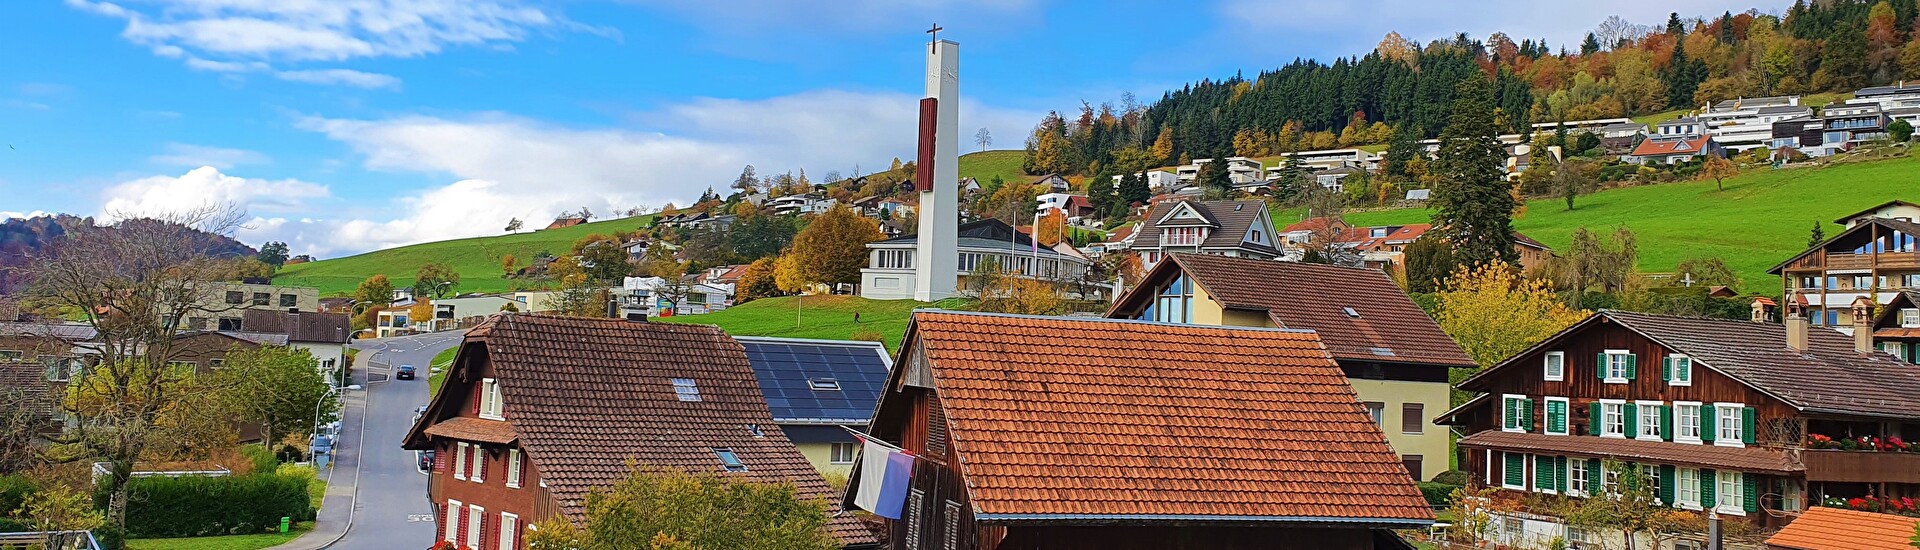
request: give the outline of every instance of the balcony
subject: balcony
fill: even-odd
[[[1854,269],[1887,268],[1920,267],[1920,253],[1904,252],[1882,252],[1877,255],[1877,263],[1873,254],[1830,253],[1825,256],[1825,269]]]
[[[1901,452],[1828,450],[1809,449],[1802,452],[1802,459],[1808,481],[1920,483],[1920,453]]]

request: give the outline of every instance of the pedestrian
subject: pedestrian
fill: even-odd
[[[856,324],[860,323],[860,314],[857,310],[854,314],[854,320]]]

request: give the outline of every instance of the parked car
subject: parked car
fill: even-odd
[[[401,365],[396,372],[396,379],[412,380],[416,378],[416,368],[411,365]]]
[[[425,450],[417,453],[418,459],[417,467],[421,472],[430,473],[432,470],[434,462],[435,451],[431,450]]]

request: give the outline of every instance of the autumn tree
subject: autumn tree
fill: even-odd
[[[589,280],[598,283],[611,283],[618,282],[630,272],[627,253],[617,238],[602,234],[593,234],[581,238],[573,244],[573,254],[579,257],[579,263]],[[655,250],[671,255],[668,246],[656,246],[648,250],[651,255]]]
[[[460,277],[458,273],[445,265],[435,262],[430,262],[423,265],[417,270],[414,285],[414,295],[419,296],[432,297],[437,298],[456,295],[455,289],[459,285]]]
[[[362,308],[385,307],[392,303],[394,286],[385,274],[376,274],[362,281],[357,287],[354,296],[357,306]]]
[[[426,296],[416,296],[412,305],[407,308],[407,312],[409,320],[418,323],[422,322],[431,323],[434,318],[435,309],[432,299]]]
[[[760,258],[749,264],[742,274],[737,284],[736,303],[745,303],[756,299],[781,295],[781,291],[775,278],[775,265],[776,261],[772,258]]]
[[[1555,294],[1545,281],[1522,279],[1516,268],[1508,264],[1497,263],[1474,266],[1460,265],[1447,280],[1447,289],[1439,293],[1438,323],[1481,368],[1490,366],[1535,344],[1582,319],[1587,312],[1567,307]]]
[[[1549,501],[1548,507],[1569,526],[1595,531],[1611,530],[1619,532],[1628,543],[1626,548],[1632,550],[1636,535],[1643,534],[1653,538],[1650,548],[1662,548],[1664,540],[1676,534],[1704,532],[1707,527],[1707,519],[1694,512],[1675,508],[1660,502],[1661,483],[1675,483],[1671,467],[1665,467],[1665,475],[1658,479],[1648,475],[1641,465],[1609,459],[1601,462],[1600,468],[1591,470],[1589,484],[1596,497],[1604,493],[1605,498],[1572,498]]]
[[[796,235],[787,255],[794,257],[799,273],[807,282],[827,284],[857,283],[868,256],[866,245],[884,237],[873,220],[860,216],[843,204],[837,204],[830,209],[816,216]]]
[[[751,550],[769,548],[804,550],[832,550],[841,546],[827,530],[827,505],[822,501],[802,498],[791,483],[764,483],[741,478],[660,470],[637,471],[607,487],[593,489],[583,502],[585,522],[577,527],[563,518],[540,524],[540,529],[528,531],[529,547],[587,550],[667,549],[678,550]]]
[[[1065,239],[1067,230],[1065,212],[1059,209],[1051,209],[1039,216],[1036,224],[1033,228],[1031,237],[1042,247],[1052,247]]]
[[[1701,169],[1699,177],[1703,179],[1712,179],[1716,184],[1717,191],[1724,191],[1724,179],[1739,175],[1739,168],[1732,161],[1721,156],[1709,155]]]
[[[502,278],[511,278],[517,273],[519,268],[518,264],[518,260],[516,256],[509,253],[501,257],[501,264],[503,272]]]
[[[979,311],[1036,315],[1056,315],[1064,313],[1065,302],[1056,286],[1052,283],[1034,278],[1009,275],[990,277],[977,294]]]
[[[1628,227],[1620,226],[1608,237],[1581,227],[1572,232],[1569,244],[1560,256],[1562,269],[1558,277],[1564,281],[1577,300],[1579,295],[1596,286],[1603,291],[1618,292],[1625,290],[1637,260],[1637,238]]]
[[[1739,283],[1739,278],[1723,260],[1717,257],[1697,257],[1683,260],[1674,267],[1673,271],[1684,283],[1699,286],[1717,286],[1736,287]]]
[[[1469,266],[1487,263],[1512,263],[1516,258],[1511,218],[1518,205],[1504,177],[1502,166],[1507,156],[1504,147],[1498,139],[1499,130],[1486,80],[1477,76],[1464,79],[1457,87],[1450,121],[1440,136],[1441,148],[1432,166],[1436,179],[1430,206],[1433,210],[1432,224],[1454,248],[1454,255],[1461,265]]]
[[[1575,210],[1575,199],[1580,195],[1592,192],[1597,183],[1599,170],[1598,165],[1588,159],[1572,158],[1559,163],[1554,172],[1552,179],[1556,194],[1563,197],[1568,211]]]
[[[262,441],[272,442],[287,434],[308,432],[313,430],[316,410],[322,423],[328,422],[339,411],[339,401],[325,398],[331,386],[318,369],[318,362],[308,350],[277,346],[263,346],[255,349],[239,349],[227,352],[223,367],[207,375],[206,387],[216,392],[228,410],[236,413],[234,420],[261,426]]]
[[[1158,163],[1163,164],[1173,157],[1174,146],[1172,127],[1162,127],[1149,150],[1152,156]]]

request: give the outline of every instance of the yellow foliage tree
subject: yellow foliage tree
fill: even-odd
[[[1523,279],[1514,267],[1504,264],[1492,264],[1475,267],[1461,266],[1449,277],[1449,289],[1439,293],[1438,324],[1483,368],[1494,364],[1539,342],[1585,317],[1588,312],[1571,308],[1553,293],[1547,281]]]
[[[1058,209],[1049,209],[1046,214],[1042,215],[1033,229],[1033,237],[1042,247],[1051,247],[1064,239],[1066,228],[1066,218],[1064,212]]]
[[[1162,127],[1157,137],[1151,147],[1150,152],[1155,160],[1164,162],[1172,156],[1174,145],[1172,131],[1171,127]]]
[[[829,284],[858,282],[861,268],[865,266],[868,254],[866,245],[884,237],[874,220],[858,215],[842,203],[816,216],[796,236],[786,256],[792,256],[800,274],[807,282]]]
[[[408,310],[409,320],[416,322],[433,319],[434,310],[434,306],[431,299],[420,295]]]
[[[1739,175],[1739,168],[1732,161],[1720,156],[1709,156],[1698,176],[1702,179],[1711,179],[1715,181],[1717,190],[1724,191],[1724,179]]]

